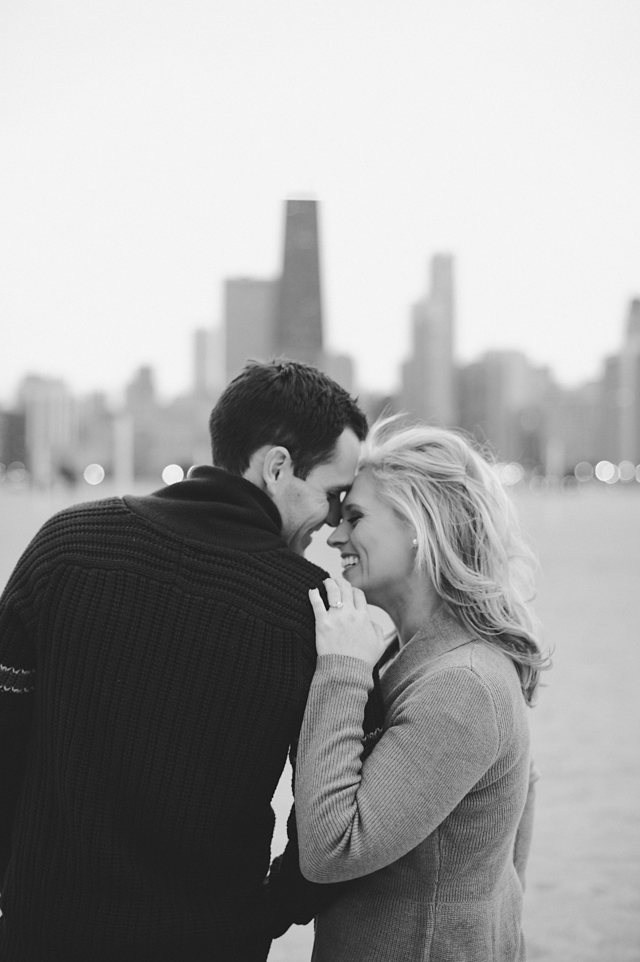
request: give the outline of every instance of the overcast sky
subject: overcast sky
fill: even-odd
[[[629,299],[640,294],[640,5],[637,0],[87,0],[4,0],[0,9],[0,400],[8,400],[25,371],[62,376],[74,390],[121,388],[139,364],[152,363],[165,396],[186,390],[190,382],[192,329],[220,322],[222,279],[231,275],[273,276],[281,261],[283,199],[309,194],[320,200],[326,328],[331,347],[354,354],[362,387],[391,390],[409,346],[409,306],[425,292],[429,257],[439,251],[454,253],[457,291],[457,354],[463,362],[490,348],[515,347],[554,369],[562,383],[574,384],[597,374],[603,356],[618,349]]]

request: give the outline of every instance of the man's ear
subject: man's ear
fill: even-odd
[[[265,455],[262,467],[262,476],[268,493],[273,497],[278,486],[283,480],[293,474],[293,469],[291,457],[288,450],[282,446],[275,446],[270,448]]]

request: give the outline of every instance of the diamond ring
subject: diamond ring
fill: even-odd
[[[339,601],[334,603],[330,603],[329,607],[334,608],[342,608],[343,606],[343,601]]]

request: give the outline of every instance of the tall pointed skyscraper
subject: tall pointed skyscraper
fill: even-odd
[[[275,348],[279,355],[317,365],[322,365],[323,345],[323,328],[319,257],[318,222],[317,202],[313,200],[296,200],[286,201],[284,249],[282,276],[280,280],[275,320]]]
[[[455,389],[453,346],[454,340],[454,303],[453,258],[451,254],[438,254],[433,256],[430,267],[430,292],[414,306],[412,313],[412,357],[403,365],[403,379],[402,406],[416,418],[445,426],[454,426],[457,422],[457,403]]]

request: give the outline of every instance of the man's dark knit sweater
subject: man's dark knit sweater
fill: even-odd
[[[263,883],[269,864],[273,817],[270,802],[291,744],[298,732],[315,663],[314,622],[307,592],[327,575],[288,549],[280,535],[280,515],[270,499],[248,481],[202,466],[187,480],[144,498],[129,497],[79,505],[60,513],[45,524],[19,561],[0,602],[0,877],[4,876],[0,930],[0,958],[5,962],[152,960],[187,962],[264,959],[275,927]]]

